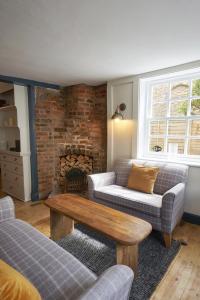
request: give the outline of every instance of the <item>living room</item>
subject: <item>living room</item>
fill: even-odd
[[[137,0],[86,1],[8,0],[0,2],[0,33],[1,37],[0,54],[0,213],[0,299],[56,299],[89,300],[94,299],[109,300],[134,299],[200,299],[200,280],[199,276],[200,260],[200,189],[199,185],[200,165],[200,70],[199,43],[197,31],[200,1],[155,1]]]

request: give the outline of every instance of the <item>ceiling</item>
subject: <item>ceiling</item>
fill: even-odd
[[[200,40],[199,36],[200,20],[199,16],[200,6],[199,0],[90,0],[0,0],[0,74],[64,85],[80,83],[99,84],[111,79],[136,74],[172,66],[200,59]]]

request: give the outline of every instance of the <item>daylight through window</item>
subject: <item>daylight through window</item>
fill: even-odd
[[[143,117],[144,119],[143,138],[143,154],[147,156],[181,158],[196,159],[200,159],[200,74],[191,75],[189,76],[179,76],[164,80],[150,81],[144,86],[146,89],[144,102],[141,104],[146,107]]]

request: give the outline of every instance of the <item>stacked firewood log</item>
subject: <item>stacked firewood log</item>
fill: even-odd
[[[93,160],[92,157],[86,155],[78,154],[69,154],[65,156],[62,156],[60,159],[60,175],[61,177],[65,177],[66,173],[72,169],[73,168],[77,168],[87,174],[91,174],[92,172],[92,164]]]

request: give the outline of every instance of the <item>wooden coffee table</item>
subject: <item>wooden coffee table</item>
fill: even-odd
[[[143,220],[94,202],[73,194],[60,194],[62,195],[57,195],[45,201],[45,203],[50,209],[50,224],[51,240],[58,240],[62,238],[73,231],[74,227],[74,220],[86,225],[104,234],[117,242],[116,252],[117,264],[123,264],[129,266],[135,271],[137,270],[138,256],[138,246],[141,241],[150,234],[152,227],[149,223]]]

